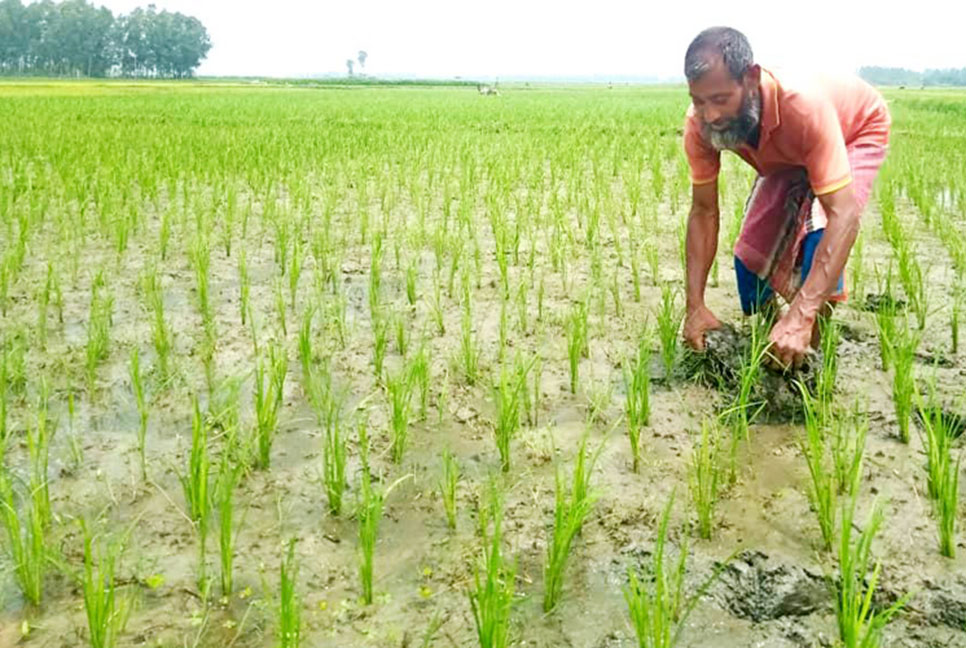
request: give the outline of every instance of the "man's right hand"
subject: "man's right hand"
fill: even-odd
[[[710,330],[719,328],[723,325],[710,310],[704,305],[696,307],[688,307],[683,328],[683,336],[686,343],[692,348],[699,351],[703,350],[705,345],[704,340],[705,333]]]

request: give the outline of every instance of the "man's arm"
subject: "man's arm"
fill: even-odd
[[[687,276],[686,296],[687,306],[683,335],[687,343],[695,349],[702,349],[704,345],[704,333],[708,330],[719,327],[720,323],[706,306],[704,300],[707,278],[717,250],[720,217],[719,213],[717,179],[710,182],[692,186],[692,205],[689,216],[686,236]]]
[[[851,183],[840,189],[818,197],[828,219],[828,223],[816,249],[809,274],[784,317],[777,323],[771,334],[772,354],[785,366],[800,364],[809,349],[813,329],[817,318],[830,297],[835,291],[840,277],[845,267],[853,244],[858,235],[860,212]]]

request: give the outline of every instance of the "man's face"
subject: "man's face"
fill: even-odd
[[[758,88],[758,70],[754,68],[745,74],[740,81],[734,80],[723,62],[719,57],[709,70],[697,80],[688,84],[696,114],[701,124],[704,137],[718,150],[734,149],[747,142],[748,138],[758,125],[760,120],[760,98]]]

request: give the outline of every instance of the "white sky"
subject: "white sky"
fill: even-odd
[[[690,39],[705,27],[722,23],[742,30],[751,42],[757,61],[766,66],[848,71],[863,65],[901,66],[916,69],[966,66],[966,47],[961,30],[966,21],[966,3],[931,0],[920,0],[890,8],[881,2],[837,0],[809,0],[800,4],[757,0],[662,2],[599,0],[570,1],[488,0],[364,0],[351,2],[280,0],[153,0],[157,7],[198,17],[208,29],[213,47],[197,72],[202,75],[302,76],[345,73],[345,61],[362,49],[368,51],[367,74],[430,77],[562,76],[617,75],[672,77],[682,75],[683,56]],[[119,14],[147,4],[149,0],[93,0]]]

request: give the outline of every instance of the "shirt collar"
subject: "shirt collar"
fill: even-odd
[[[761,136],[759,142],[759,150],[770,132],[780,125],[780,117],[778,99],[779,85],[773,74],[767,70],[761,67],[761,74],[759,83],[761,100]]]

